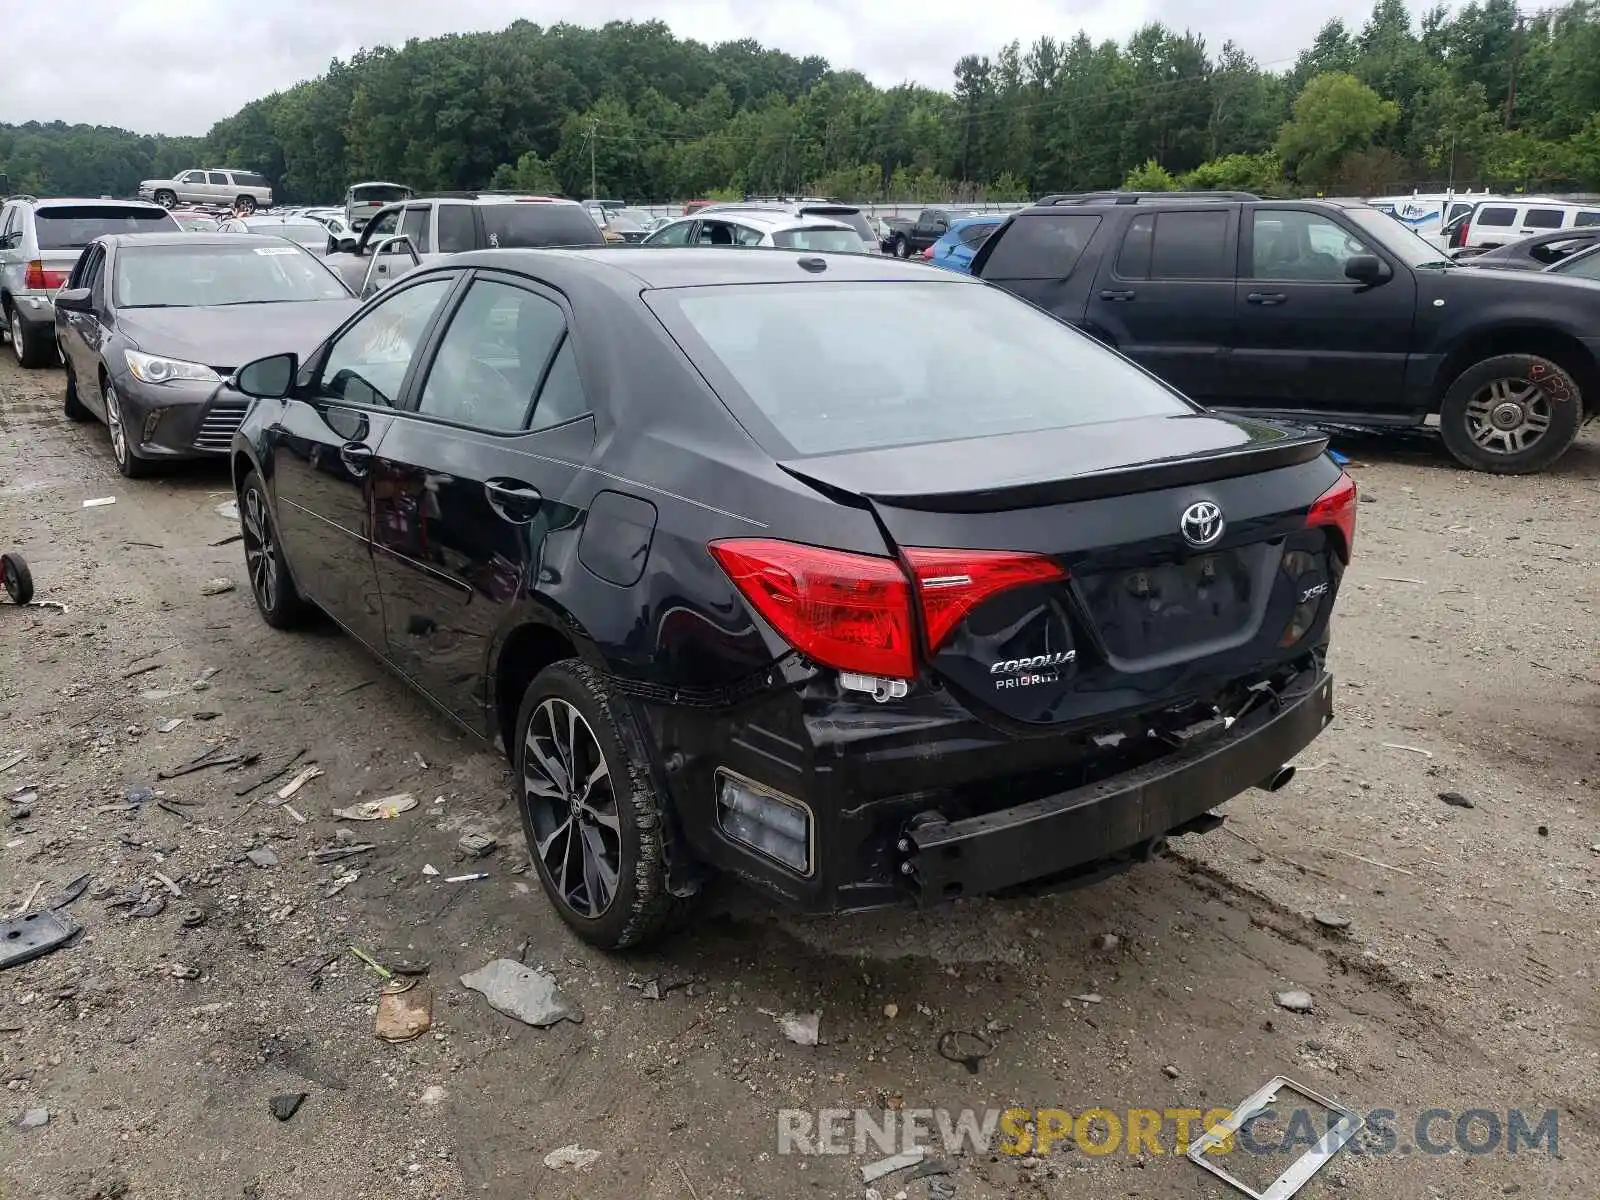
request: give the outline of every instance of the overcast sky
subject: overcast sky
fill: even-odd
[[[965,53],[990,53],[1013,38],[1027,44],[1044,33],[1067,38],[1081,28],[1097,38],[1121,38],[1151,19],[1200,33],[1214,50],[1231,37],[1267,67],[1285,67],[1325,21],[1337,15],[1358,26],[1372,8],[1370,0],[1117,0],[929,0],[874,5],[851,0],[493,0],[284,0],[73,0],[69,3],[7,0],[0,60],[0,121],[65,120],[176,134],[199,134],[249,100],[320,74],[332,57],[347,57],[359,48],[454,32],[502,28],[521,16],[546,26],[562,20],[593,25],[611,19],[664,19],[677,35],[711,43],[748,37],[797,55],[820,54],[837,67],[858,69],[881,86],[908,80],[948,89],[955,60]],[[1415,13],[1430,6],[1430,0],[1407,0]]]

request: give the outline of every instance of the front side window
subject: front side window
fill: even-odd
[[[428,226],[429,210],[427,206],[406,208],[399,226],[398,233],[408,236],[419,254],[429,253]]]
[[[722,221],[702,221],[696,241],[699,246],[735,246],[734,226]]]
[[[493,280],[476,280],[452,318],[432,364],[418,406],[419,413],[474,428],[497,432],[515,432],[525,428],[534,392],[566,325],[564,313],[555,302],[528,291]]]
[[[205,173],[201,171],[189,171],[180,178],[179,182],[190,184],[200,184],[205,182]]]
[[[683,246],[688,244],[690,233],[695,223],[691,220],[684,220],[664,226],[645,240],[647,245],[662,245]]]
[[[1364,242],[1335,222],[1317,213],[1294,210],[1257,209],[1253,212],[1251,277],[1259,280],[1348,283],[1345,267],[1349,257],[1372,253]]]
[[[379,238],[391,236],[397,232],[402,210],[397,208],[376,216],[369,224],[368,230],[365,234],[369,243]]]
[[[433,315],[454,282],[452,278],[436,278],[386,293],[385,299],[366,313],[335,342],[321,370],[321,393],[356,404],[393,407],[412,358]]]

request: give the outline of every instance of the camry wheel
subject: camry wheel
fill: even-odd
[[[666,890],[665,804],[643,759],[642,741],[628,714],[593,670],[576,660],[564,660],[541,671],[528,688],[518,717],[514,784],[532,862],[556,911],[584,940],[606,950],[641,944],[666,930],[685,904]]]
[[[239,505],[241,535],[252,592],[261,616],[270,626],[281,629],[293,627],[303,619],[308,606],[300,595],[288,570],[267,497],[259,476],[252,471],[246,478],[240,492]]]
[[[120,471],[125,477],[136,478],[149,474],[152,468],[148,461],[138,457],[132,450],[120,399],[113,384],[108,379],[102,383],[106,418],[113,454]]]
[[[1498,474],[1525,474],[1544,470],[1562,456],[1576,438],[1582,425],[1583,402],[1580,388],[1571,374],[1555,361],[1538,355],[1508,354],[1487,359],[1462,372],[1446,393],[1440,409],[1440,432],[1447,448],[1457,460],[1474,469]]]

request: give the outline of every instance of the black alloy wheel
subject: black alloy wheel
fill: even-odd
[[[258,475],[251,471],[240,490],[239,511],[242,540],[252,592],[261,616],[271,627],[285,629],[297,625],[304,617],[307,605],[300,595],[288,570],[264,488]]]

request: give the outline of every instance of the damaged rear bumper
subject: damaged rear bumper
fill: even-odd
[[[902,869],[919,903],[931,903],[966,895],[986,893],[1067,873],[1177,830],[1270,775],[1304,749],[1333,720],[1332,677],[1323,670],[1301,690],[1240,719],[1221,737],[1167,756],[1147,766],[1093,784],[987,814],[946,822],[933,812],[912,821],[901,844],[906,857]]]

